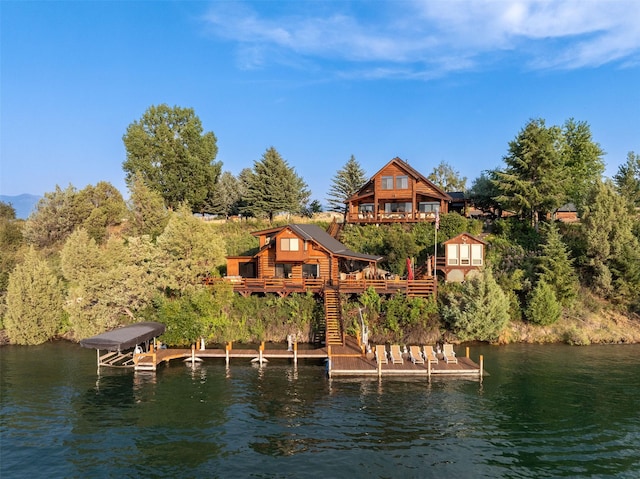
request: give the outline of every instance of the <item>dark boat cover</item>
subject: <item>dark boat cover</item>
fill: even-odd
[[[164,333],[165,329],[165,325],[157,322],[140,322],[97,335],[80,341],[81,347],[112,351],[120,351],[132,348],[139,344],[152,339]]]

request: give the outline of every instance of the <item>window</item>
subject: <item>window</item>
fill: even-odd
[[[318,278],[319,276],[319,264],[303,264],[302,266],[302,270],[303,278]]]
[[[397,176],[396,179],[396,189],[407,189],[409,188],[408,183],[408,176]]]
[[[458,245],[454,244],[450,244],[448,245],[447,246],[447,264],[450,265],[458,265]]]
[[[471,257],[472,265],[475,266],[482,266],[483,262],[483,245],[481,244],[472,244],[471,247]]]
[[[393,188],[393,177],[391,176],[383,176],[381,179],[381,189],[386,190],[394,189]]]
[[[435,212],[439,211],[439,206],[440,206],[438,202],[420,202],[419,205],[419,212],[429,213],[432,212],[436,213]]]
[[[374,204],[372,203],[367,203],[365,204],[360,204],[359,207],[359,212],[362,213],[372,213],[374,210]]]
[[[299,242],[298,238],[282,238],[281,241],[280,245],[281,251],[299,251]]]
[[[385,203],[385,213],[397,213],[412,212],[412,203],[408,202],[404,202],[400,203]]]
[[[292,275],[292,264],[288,263],[276,263],[275,266],[275,274],[276,278],[290,278]]]
[[[466,266],[470,265],[470,249],[468,244],[461,244],[460,246],[459,244],[460,258],[460,265]]]

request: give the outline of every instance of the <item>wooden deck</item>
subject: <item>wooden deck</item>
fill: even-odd
[[[436,287],[435,280],[431,277],[417,280],[383,279],[349,279],[334,281],[330,283],[321,279],[291,278],[290,279],[276,278],[261,279],[253,278],[231,277],[227,278],[205,278],[204,283],[210,285],[223,281],[232,284],[234,292],[244,295],[259,293],[274,293],[284,297],[292,293],[312,292],[317,293],[324,291],[325,287],[330,284],[341,293],[352,294],[361,294],[371,286],[380,294],[393,294],[399,291],[405,292],[409,296],[429,296],[435,294]]]
[[[268,349],[262,345],[257,349],[236,349],[229,345],[222,349],[163,349],[137,355],[134,359],[136,370],[155,371],[159,365],[177,359],[198,362],[207,359],[223,359],[228,366],[232,360],[246,364],[250,362],[267,362],[271,360],[287,360],[295,364],[299,360],[312,360],[321,361],[327,364],[328,375],[332,377],[343,376],[413,376],[429,378],[433,376],[459,376],[482,377],[484,372],[481,366],[483,361],[481,356],[479,364],[465,356],[458,356],[457,364],[447,363],[441,358],[437,364],[413,364],[407,354],[403,354],[403,364],[389,362],[385,364],[378,364],[372,353],[363,353],[359,349],[348,344],[344,346],[335,346],[312,349],[299,349],[294,345],[293,351],[282,349]]]

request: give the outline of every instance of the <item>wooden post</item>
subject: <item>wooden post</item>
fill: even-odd
[[[297,341],[294,341],[293,347],[294,357],[294,364],[297,365]]]
[[[100,350],[98,349],[96,349],[97,353],[97,364],[98,370],[99,372],[100,362]]]
[[[192,367],[195,363],[195,343],[192,344],[191,353],[191,357]]]
[[[262,365],[263,361],[263,355],[265,344],[265,343],[266,342],[262,341],[259,348],[259,364]]]
[[[483,377],[484,362],[483,355],[480,355],[479,357],[480,369],[479,373],[480,377],[481,380]]]
[[[466,348],[466,358],[469,358],[470,356],[470,349],[468,345]]]
[[[428,381],[430,384],[431,378],[431,362],[429,358],[427,356],[427,360],[428,368],[427,366]]]
[[[230,343],[227,343],[225,349],[225,355],[226,365],[228,368],[229,364],[229,357]]]
[[[377,362],[378,369],[378,373],[379,379],[382,375],[382,362],[378,357]]]

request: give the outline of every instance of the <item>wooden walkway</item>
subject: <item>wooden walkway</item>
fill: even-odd
[[[239,360],[245,363],[252,362],[267,362],[271,360],[287,360],[295,364],[299,360],[313,360],[326,362],[329,376],[420,376],[424,377],[437,376],[459,376],[482,377],[484,373],[482,355],[478,364],[466,356],[457,356],[457,363],[447,363],[441,359],[435,364],[413,364],[407,354],[403,354],[403,364],[389,362],[385,364],[378,364],[372,353],[365,353],[348,343],[346,346],[335,346],[312,349],[300,349],[294,344],[293,351],[282,349],[267,349],[262,345],[257,349],[234,349],[230,343],[223,349],[161,349],[151,352],[134,355],[135,371],[155,371],[160,364],[176,359],[197,362],[207,359],[224,359],[227,365],[233,360]]]

